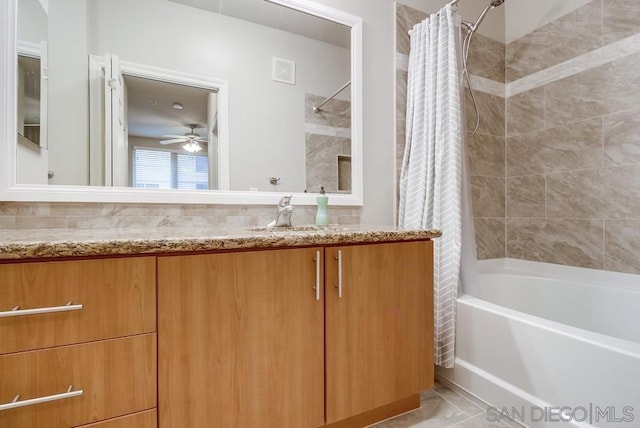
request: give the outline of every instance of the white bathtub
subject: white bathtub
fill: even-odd
[[[464,389],[500,410],[505,410],[529,427],[593,426],[606,428],[623,427],[640,427],[640,276],[508,259],[480,261],[480,285],[473,295],[462,295],[458,302],[456,357],[456,369],[437,369],[437,376]]]

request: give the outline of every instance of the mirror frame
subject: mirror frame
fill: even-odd
[[[17,147],[16,127],[17,111],[16,71],[17,67],[17,4],[19,0],[3,0],[0,6],[0,64],[6,64],[0,71],[0,201],[126,203],[207,204],[259,205],[276,204],[285,192],[263,192],[216,190],[205,191],[140,189],[119,187],[56,185],[38,185],[18,184],[16,167]],[[352,194],[330,194],[330,204],[342,206],[363,206],[363,89],[362,18],[328,6],[307,0],[265,0],[272,3],[351,27],[351,46],[352,182]],[[293,193],[294,205],[316,205],[316,193]]]

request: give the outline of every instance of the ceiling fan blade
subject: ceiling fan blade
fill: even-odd
[[[208,140],[208,138],[204,137],[200,137],[196,139],[196,141],[201,142],[207,142]]]
[[[177,138],[175,139],[160,141],[160,145],[161,144],[165,145],[178,143],[182,142],[186,142],[187,140],[183,138]]]
[[[166,134],[167,135],[163,135],[162,138],[167,138],[176,139],[181,138],[179,139],[184,139],[185,137],[184,135],[180,135]]]

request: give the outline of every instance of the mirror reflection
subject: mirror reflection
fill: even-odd
[[[18,5],[18,79],[17,167],[19,184],[117,186],[166,189],[318,192],[322,186],[327,192],[351,193],[351,99],[350,28],[261,0],[19,0]]]
[[[215,161],[209,162],[209,158],[215,159],[215,153],[217,146],[217,95],[215,91],[136,77],[124,75],[124,85],[126,89],[126,115],[130,168],[130,179],[129,186],[140,188],[181,189],[217,189],[216,170],[209,172],[209,166],[215,165]]]
[[[40,147],[40,124],[41,90],[40,86],[41,78],[39,58],[33,58],[23,55],[18,55],[18,122],[17,127],[19,136]]]

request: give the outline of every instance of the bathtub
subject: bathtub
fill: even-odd
[[[437,376],[440,380],[465,390],[492,406],[488,412],[488,419],[500,419],[500,410],[528,427],[640,427],[640,276],[509,259],[481,261],[479,265],[480,283],[472,295],[464,294],[458,299],[456,365],[454,369],[436,369]]]

